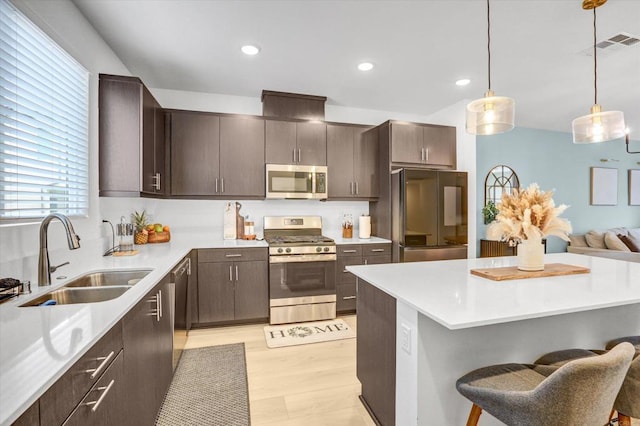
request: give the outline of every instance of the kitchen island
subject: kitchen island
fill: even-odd
[[[590,273],[584,274],[503,281],[493,281],[470,274],[470,269],[514,266],[516,258],[508,257],[346,267],[358,277],[358,377],[362,383],[362,400],[382,426],[396,425],[401,426],[442,424],[465,425],[471,404],[455,388],[456,380],[469,371],[487,365],[510,362],[530,363],[545,352],[572,347],[602,348],[607,341],[617,337],[640,334],[640,264],[609,259],[564,253],[545,255],[545,263],[560,263],[590,268]],[[485,412],[481,419],[482,426],[502,424]]]

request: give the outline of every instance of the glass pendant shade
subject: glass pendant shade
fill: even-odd
[[[591,114],[579,117],[573,120],[572,124],[573,136],[573,142],[577,144],[588,143],[595,143],[613,140],[624,137],[626,128],[624,120],[624,114],[620,111],[608,111],[602,112],[600,105],[595,104],[591,109]]]
[[[472,101],[467,105],[466,116],[466,131],[471,134],[482,135],[490,135],[502,133],[512,130],[514,128],[515,104],[513,98],[494,96],[493,91],[489,90],[483,98]]]

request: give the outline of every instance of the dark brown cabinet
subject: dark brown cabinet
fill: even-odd
[[[199,196],[210,197],[214,196],[244,198],[264,198],[265,191],[264,152],[264,127],[262,118],[243,116],[228,116],[206,113],[199,113],[183,111],[171,111],[170,116],[171,140],[171,194],[177,196]]]
[[[356,277],[346,270],[346,266],[374,264],[391,263],[391,243],[382,243],[378,244],[359,244],[337,245],[336,287],[337,296],[336,307],[336,312],[341,313],[352,312],[356,310],[357,300],[356,281]]]
[[[268,268],[267,257],[267,250],[262,248],[254,249],[204,249],[198,251],[198,323],[209,323],[269,318]]]
[[[378,197],[378,144],[376,131],[367,126],[328,124],[327,131],[328,195],[330,199],[361,198],[367,199]]]
[[[172,378],[172,364],[173,326],[170,313],[172,309],[168,282],[170,277],[165,277],[154,289],[125,316],[122,327],[124,349],[124,380],[127,398],[123,401],[122,409],[127,424],[152,425],[154,422]]]
[[[99,196],[137,196],[141,193],[165,195],[166,148],[164,134],[164,115],[161,107],[139,78],[100,74],[99,83]]]
[[[357,376],[362,385],[361,399],[375,419],[376,424],[384,426],[395,426],[396,374],[396,299],[380,290],[363,280],[358,280],[358,290],[357,309],[358,315],[356,368]]]
[[[391,154],[391,163],[422,165],[434,167],[456,169],[456,131],[455,127],[410,123],[402,123],[390,121],[382,125],[383,132],[386,124],[388,126]]]
[[[267,164],[293,164],[322,166],[327,165],[327,125],[323,122],[290,121],[265,119],[265,156]]]

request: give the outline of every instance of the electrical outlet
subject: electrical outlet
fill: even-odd
[[[404,351],[408,354],[411,354],[411,328],[405,324],[401,324],[401,346]]]

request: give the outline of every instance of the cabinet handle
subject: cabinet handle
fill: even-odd
[[[358,195],[359,193],[359,189],[358,182],[355,182],[355,194]]]
[[[346,253],[355,253],[358,251],[354,249],[346,249],[341,252]]]
[[[153,296],[152,296],[149,301],[151,303],[155,303],[155,309],[152,309],[148,315],[151,316],[156,316],[157,319],[158,313],[158,296],[157,294]]]
[[[350,193],[352,196],[354,192],[353,187],[353,182],[350,182]]]
[[[293,162],[295,165],[296,161],[296,150],[295,147],[292,151],[293,155]]]
[[[233,280],[232,271],[232,267],[230,264],[229,269],[229,281],[232,282]]]
[[[238,265],[235,265],[236,282],[238,281],[238,275],[239,277],[238,270]]]
[[[160,289],[158,292],[158,296],[157,300],[158,306],[157,312],[158,312],[157,318],[156,318],[158,322],[159,322],[163,315],[162,308],[162,292]]]
[[[374,252],[383,252],[386,250],[382,248],[378,248],[380,249],[372,249],[369,251]]]
[[[356,296],[347,296],[343,297],[343,300],[349,300],[356,299]]]
[[[152,188],[153,188],[158,191],[160,191],[161,187],[160,173],[155,173],[152,178],[153,179]]]
[[[224,187],[224,179],[222,176],[221,181],[221,193],[224,193],[225,192]]]
[[[298,161],[299,163],[302,162],[301,157],[301,150],[302,149],[298,148]]]
[[[368,265],[368,259],[364,259],[364,265]]]
[[[98,400],[85,403],[85,405],[90,406],[94,405],[93,406],[91,410],[93,411],[91,412],[96,412],[96,411],[103,400],[114,384],[116,380],[112,379],[110,383],[105,387],[100,387],[96,388],[96,390],[101,391],[103,391]]]
[[[345,273],[349,273],[349,271],[345,269],[341,272]]]
[[[425,148],[425,161],[428,162],[429,160],[429,148]]]
[[[218,178],[216,178],[215,181],[215,193],[218,193]]]
[[[225,254],[226,259],[227,258],[231,258],[242,257],[242,254]]]
[[[110,360],[114,355],[114,351],[112,351],[105,357],[99,357],[95,359],[98,361],[102,361],[98,367],[94,369],[91,369],[85,370],[85,373],[92,373],[90,377],[92,379],[93,379],[98,376],[98,375],[103,368],[108,364]]]

